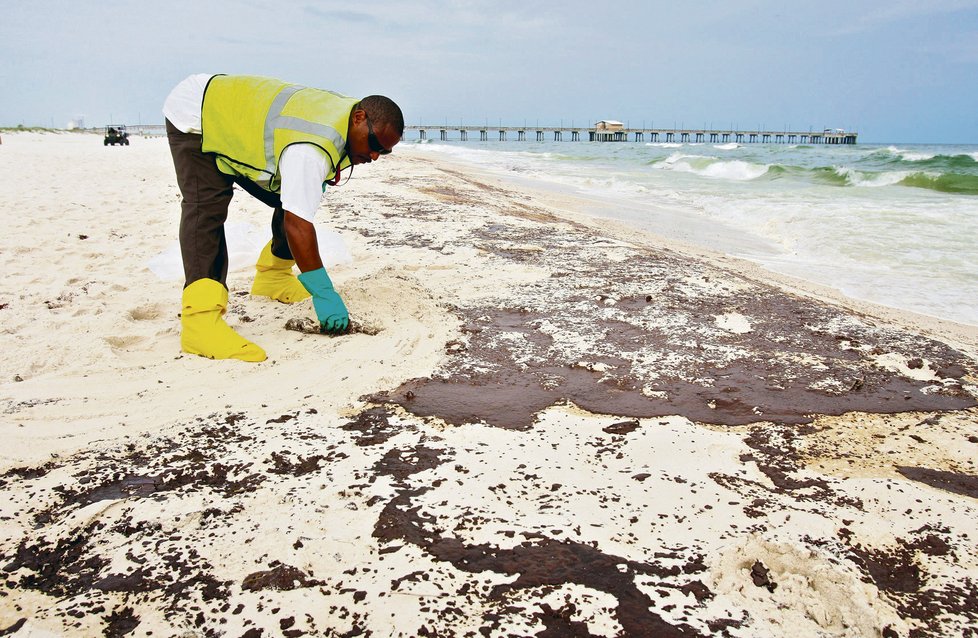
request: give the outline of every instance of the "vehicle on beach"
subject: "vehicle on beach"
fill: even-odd
[[[123,145],[129,145],[129,137],[125,125],[107,125],[103,143],[105,146],[118,144]]]

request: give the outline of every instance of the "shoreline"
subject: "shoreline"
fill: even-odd
[[[559,186],[550,187],[516,175],[509,177],[472,163],[441,155],[434,158],[429,154],[414,153],[415,157],[432,159],[434,164],[445,164],[460,172],[479,175],[479,179],[501,186],[516,187],[536,204],[553,210],[555,214],[570,220],[587,225],[599,232],[606,233],[620,240],[635,242],[654,248],[686,254],[718,266],[731,269],[753,279],[780,287],[790,292],[843,307],[910,330],[919,330],[932,337],[947,339],[949,344],[966,349],[973,355],[978,355],[978,326],[968,324],[848,296],[838,289],[828,285],[772,270],[755,261],[733,255],[680,239],[669,238],[613,218],[585,211],[614,207],[614,203],[585,196],[559,192]]]
[[[342,236],[352,260],[330,269],[331,278],[364,332],[334,338],[288,330],[286,324],[312,316],[308,302],[290,306],[249,295],[251,266],[230,271],[228,323],[270,354],[266,362],[213,361],[179,353],[180,282],[159,279],[148,265],[176,239],[179,201],[165,140],[136,140],[126,148],[52,136],[3,142],[0,165],[18,187],[0,193],[8,231],[0,241],[10,269],[0,288],[0,315],[7,348],[0,366],[0,567],[4,572],[0,633],[11,635],[313,635],[466,635],[711,636],[943,636],[974,626],[978,546],[972,527],[978,515],[978,356],[937,337],[753,277],[733,259],[690,252],[580,213],[577,204],[405,152],[364,168],[347,186],[328,191],[316,224]],[[228,221],[263,229],[271,214],[267,208],[240,193]],[[40,226],[48,240],[31,242]]]

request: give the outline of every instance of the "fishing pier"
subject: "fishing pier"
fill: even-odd
[[[857,133],[840,129],[827,129],[820,132],[808,131],[724,130],[672,128],[629,128],[612,121],[602,121],[591,127],[537,126],[433,125],[405,125],[405,131],[417,132],[420,140],[435,139],[442,141],[496,140],[505,141],[512,138],[517,141],[527,141],[532,137],[537,141],[573,141],[679,143],[739,143],[812,144],[857,144]],[[126,125],[131,135],[165,135],[164,126],[153,124]],[[95,128],[86,130],[101,131]]]
[[[537,141],[593,141],[608,142],[721,143],[830,144],[857,144],[857,133],[840,129],[827,129],[819,132],[811,131],[774,131],[764,130],[628,128],[609,121],[602,121],[591,127],[535,126],[537,127],[463,125],[452,126],[442,125],[405,125],[405,131],[417,131],[420,140],[435,139],[434,134],[441,141],[467,141],[472,140],[487,141],[491,139],[526,141],[532,136]]]

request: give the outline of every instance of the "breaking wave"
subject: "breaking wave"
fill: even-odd
[[[747,181],[756,179],[768,172],[770,166],[765,164],[757,164],[741,160],[723,160],[709,156],[685,155],[678,152],[665,159],[652,162],[653,167],[659,169],[690,173],[705,177],[741,181]]]
[[[879,149],[873,152],[872,157],[885,163],[906,164],[918,167],[941,169],[947,172],[956,169],[973,169],[978,168],[978,152],[945,154],[939,152],[904,149],[894,146],[890,146],[883,149]]]
[[[845,166],[815,169],[816,179],[821,182],[840,186],[873,187],[901,186],[927,189],[941,192],[967,194],[978,194],[978,175],[955,173],[942,173],[934,171],[905,170],[901,171],[867,171]]]
[[[947,174],[915,173],[904,178],[900,183],[905,186],[924,188],[941,192],[969,194],[978,194],[978,176],[962,174]]]

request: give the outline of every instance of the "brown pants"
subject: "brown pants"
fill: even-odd
[[[166,121],[167,136],[182,197],[182,210],[179,234],[186,286],[200,279],[210,278],[227,286],[228,254],[224,228],[235,184],[275,210],[272,216],[272,253],[282,259],[292,259],[284,229],[284,213],[279,195],[265,190],[245,177],[225,175],[217,167],[214,154],[201,152],[202,135],[180,132],[171,122]]]

